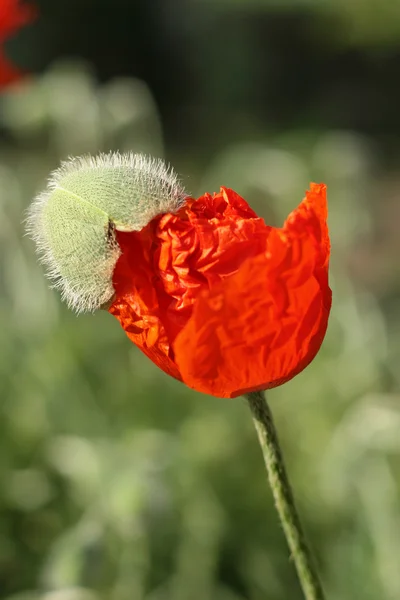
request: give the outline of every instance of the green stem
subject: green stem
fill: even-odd
[[[310,550],[307,544],[297,511],[293,495],[285,467],[272,415],[263,392],[254,392],[246,395],[252,414],[265,462],[269,480],[275,503],[296,568],[302,589],[307,600],[324,600],[324,595],[319,578],[314,566]]]

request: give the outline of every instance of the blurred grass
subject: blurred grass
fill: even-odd
[[[227,401],[199,395],[163,374],[131,345],[116,321],[106,313],[75,317],[49,288],[20,222],[31,197],[42,189],[47,175],[65,156],[114,149],[163,154],[162,128],[153,97],[143,81],[120,77],[100,86],[86,65],[79,62],[58,62],[42,76],[0,97],[0,124],[6,133],[0,147],[0,595],[8,600],[278,600],[302,598],[272,503],[251,421],[242,399]],[[396,600],[400,597],[399,472],[399,397],[394,394],[399,348],[394,334],[399,321],[383,312],[380,292],[361,284],[366,241],[372,248],[375,232],[373,205],[380,175],[380,158],[372,140],[354,132],[298,129],[266,139],[238,143],[214,152],[206,168],[183,173],[183,181],[194,195],[218,189],[221,184],[233,187],[270,222],[278,226],[301,199],[310,180],[325,180],[329,185],[334,305],[326,342],[312,365],[292,382],[269,393],[306,529],[317,553],[329,600]],[[189,161],[183,152],[168,157],[178,168]],[[395,281],[394,267],[386,271],[386,281]]]

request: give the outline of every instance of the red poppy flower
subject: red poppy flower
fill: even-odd
[[[4,87],[20,79],[22,73],[4,56],[2,45],[6,39],[10,37],[20,28],[29,23],[34,19],[36,12],[33,7],[25,4],[21,4],[19,0],[0,0],[0,87]]]
[[[145,228],[137,232],[115,232],[122,251],[115,268],[113,278],[115,297],[108,311],[117,318],[131,340],[164,371],[196,390],[220,397],[234,397],[248,392],[275,387],[289,380],[306,367],[318,352],[325,334],[331,305],[331,291],[328,285],[328,267],[330,247],[327,225],[326,185],[312,184],[304,200],[289,216],[282,228],[269,227],[234,190],[222,187],[219,193],[188,200],[176,214],[165,214],[152,220]]]

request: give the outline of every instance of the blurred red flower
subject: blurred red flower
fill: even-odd
[[[197,199],[189,199],[177,214],[165,214],[153,220],[139,232],[116,232],[122,252],[114,271],[113,280],[116,296],[109,310],[120,322],[130,339],[163,370],[196,390],[220,397],[233,397],[252,391],[275,387],[289,380],[306,367],[318,352],[325,334],[331,305],[331,291],[328,284],[328,269],[330,246],[327,224],[326,185],[312,184],[304,200],[289,216],[282,228],[269,227],[234,190],[223,188],[214,195],[206,194]]]
[[[4,41],[12,36],[18,29],[31,22],[34,18],[36,14],[36,9],[32,6],[21,3],[20,0],[0,0],[0,87],[4,87],[20,79],[22,73],[5,57],[3,46]]]

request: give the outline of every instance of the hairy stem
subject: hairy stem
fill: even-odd
[[[324,595],[321,584],[313,563],[312,557],[303,532],[282,455],[272,415],[263,392],[254,392],[246,395],[252,414],[265,462],[269,480],[275,503],[296,568],[302,589],[307,600],[324,600]]]

